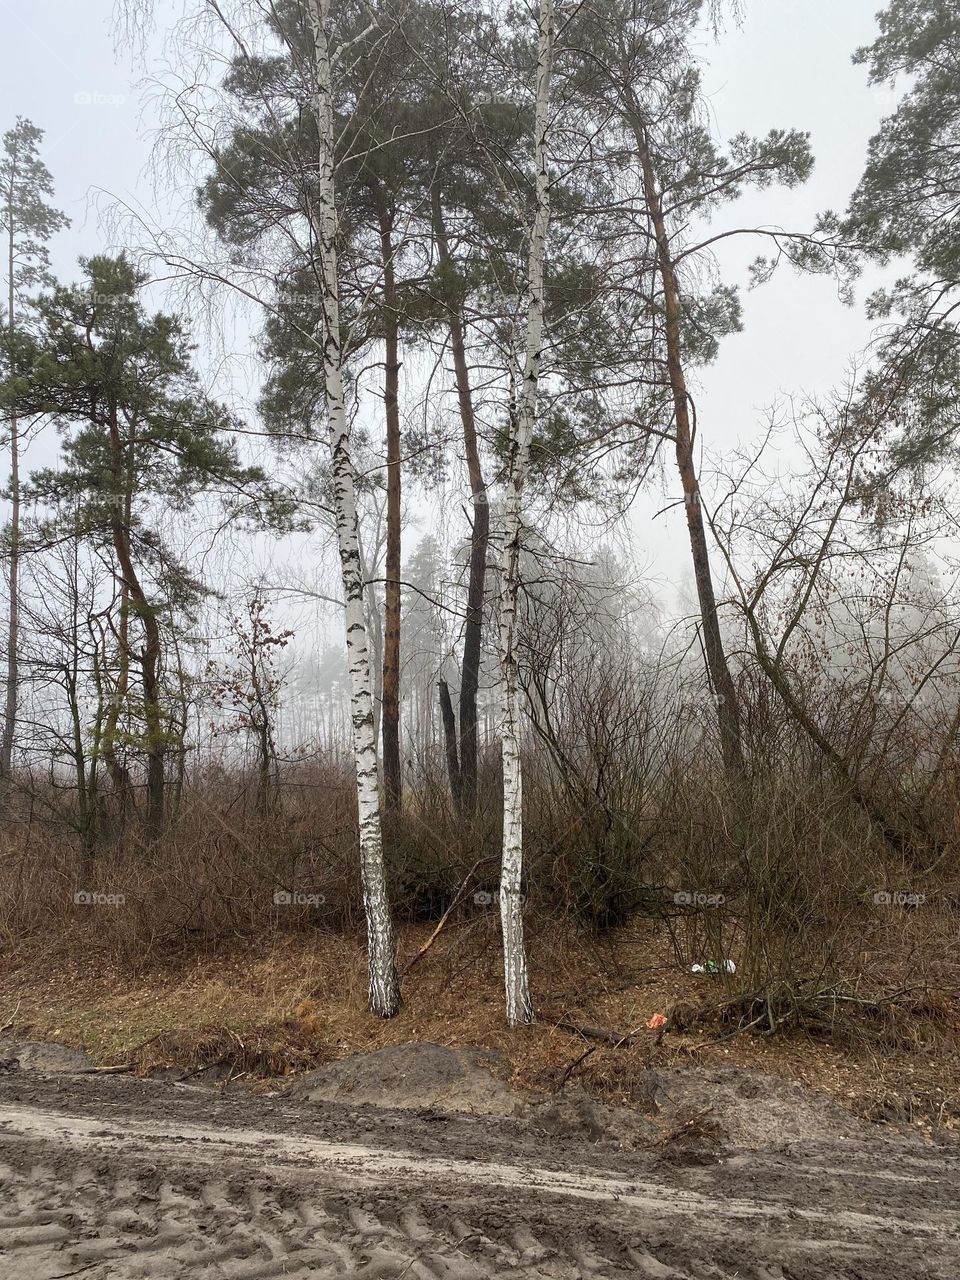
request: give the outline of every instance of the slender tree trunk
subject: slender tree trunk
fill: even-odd
[[[511,407],[511,436],[509,444],[509,466],[504,518],[504,535],[500,608],[503,717],[501,732],[503,769],[503,845],[500,891],[507,1020],[511,1027],[533,1022],[524,937],[521,887],[523,850],[522,813],[521,718],[516,648],[516,631],[523,492],[536,413],[544,321],[544,260],[550,212],[550,183],[548,169],[548,141],[554,33],[553,0],[540,0],[535,120],[534,125],[535,209],[529,241],[526,289],[526,330],[523,373],[518,403]]]
[[[250,680],[256,708],[252,710],[258,758],[258,780],[256,798],[256,812],[260,817],[277,811],[279,796],[279,783],[276,748],[272,722],[272,710],[268,693],[264,687],[270,680],[269,670],[263,670],[259,658],[256,636],[258,631],[254,625],[250,654]]]
[[[187,752],[186,739],[189,715],[189,701],[187,681],[178,637],[174,631],[173,638],[178,684],[177,711],[175,720],[172,708],[170,714],[171,729],[170,736],[175,745],[175,763],[172,787],[168,785],[169,796],[168,817],[171,822],[176,821],[180,812],[186,769]]]
[[[346,414],[339,304],[331,68],[327,32],[329,0],[305,0],[314,43],[315,99],[314,109],[319,139],[318,171],[316,177],[317,206],[312,219],[323,303],[322,345],[336,519],[346,612],[346,642],[351,684],[351,710],[356,768],[361,869],[368,938],[369,1006],[376,1015],[389,1018],[399,1011],[400,998],[383,856],[376,742],[364,608],[364,589],[359,546],[355,472],[350,451],[350,425]]]
[[[82,677],[81,666],[79,575],[79,541],[74,539],[68,582],[70,606],[69,621],[65,630],[68,637],[68,650],[64,665],[64,680],[70,714],[72,735],[72,752],[76,782],[79,833],[81,837],[84,862],[89,867],[95,848],[95,820],[94,811],[87,785],[87,764],[85,746],[85,720],[80,691]]]
[[[383,612],[372,581],[373,567],[365,556],[361,540],[360,545],[361,576],[365,584],[364,593],[365,621],[369,661],[371,673],[374,721],[374,741],[381,741],[381,731],[383,696],[383,655],[384,651]]]
[[[741,775],[744,767],[738,700],[724,649],[710,564],[707,538],[695,461],[689,397],[682,360],[680,295],[661,198],[639,107],[631,93],[629,109],[631,123],[641,163],[644,194],[656,241],[658,267],[664,294],[665,339],[668,371],[673,399],[676,430],[676,457],[683,490],[687,524],[702,622],[707,666],[716,699],[721,748],[726,771],[732,778]]]
[[[459,812],[462,804],[462,778],[458,750],[456,719],[447,682],[441,678],[438,683],[439,699],[444,737],[445,752],[449,782],[455,806]]]
[[[130,623],[130,591],[125,578],[121,578],[117,638],[117,676],[106,719],[103,738],[103,754],[110,777],[116,804],[118,836],[122,839],[125,833],[128,819],[133,808],[133,793],[129,768],[118,756],[117,743],[119,722],[127,702],[129,689],[130,655],[129,627]],[[123,523],[129,529],[132,517],[132,499],[134,460],[133,425],[128,424],[123,473]],[[106,651],[103,658],[106,666]]]
[[[0,804],[6,804],[9,797],[19,689],[19,572],[20,546],[21,498],[19,467],[19,434],[17,417],[13,416],[10,421],[11,501],[10,543],[8,573],[7,676],[2,737],[0,741]],[[8,240],[8,330],[12,338],[15,317],[15,250],[13,184],[11,180],[7,212]]]
[[[470,558],[459,703],[459,799],[454,795],[455,803],[471,816],[476,810],[478,769],[478,717],[477,706],[482,646],[482,631],[490,521],[488,496],[480,462],[477,433],[461,309],[458,301],[448,307],[450,338],[473,512],[470,547]],[[442,210],[441,192],[438,184],[434,184],[432,193],[435,234],[441,268],[449,269],[451,260]]]
[[[99,785],[99,765],[101,757],[102,735],[105,716],[105,706],[102,667],[101,669],[99,638],[88,615],[88,632],[91,642],[92,680],[96,698],[95,710],[92,719],[88,723],[88,732],[90,744],[87,762],[87,797],[88,809],[92,816],[91,821],[86,825],[85,852],[90,859],[94,858],[103,826],[103,813]]]
[[[121,581],[117,635],[117,674],[107,714],[103,737],[103,754],[110,777],[117,808],[119,832],[122,836],[131,808],[131,783],[129,771],[118,755],[117,746],[119,723],[127,698],[129,686],[130,653],[129,642],[129,619],[130,611],[129,590],[126,581]],[[106,666],[106,651],[103,658]]]
[[[152,607],[147,600],[133,566],[129,551],[129,544],[121,525],[114,524],[114,544],[121,566],[121,570],[128,582],[133,611],[137,614],[143,627],[145,642],[140,661],[146,735],[147,777],[147,798],[144,819],[145,830],[151,840],[157,839],[162,831],[164,812],[165,765],[165,749],[159,683],[159,668],[161,653],[160,630]]]
[[[400,810],[402,795],[402,775],[400,741],[401,577],[401,429],[399,409],[399,317],[393,256],[391,212],[382,188],[376,192],[383,270],[384,292],[383,314],[385,333],[385,385],[384,398],[386,423],[387,509],[385,572],[385,609],[382,699],[382,730],[385,809],[389,814]]]
[[[130,539],[130,518],[114,511],[111,520],[112,540],[120,568],[122,580],[128,590],[131,607],[140,620],[144,633],[144,647],[140,657],[147,758],[147,797],[144,824],[148,838],[154,840],[159,837],[163,824],[166,744],[163,728],[159,676],[161,653],[161,635],[155,612],[144,591],[133,562]],[[126,447],[120,433],[116,405],[111,405],[109,425],[115,482],[114,495],[126,492],[120,486],[126,471]]]

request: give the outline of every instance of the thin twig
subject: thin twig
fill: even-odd
[[[22,1000],[18,1000],[17,1005],[11,1017],[0,1029],[0,1035],[13,1027],[18,1013],[21,1006]]]
[[[478,860],[470,869],[445,912],[427,940],[403,967],[400,972],[401,978],[406,976],[416,963],[426,954],[436,941],[454,910],[459,906],[465,895],[468,885],[479,867],[485,863],[493,861],[493,857],[486,857]]]
[[[203,1063],[194,1069],[179,1077],[175,1083],[180,1084],[197,1076],[208,1070],[215,1070],[230,1061],[230,1054],[226,1053],[215,1061]]]
[[[147,1039],[137,1044],[127,1051],[131,1056],[138,1052],[162,1037],[166,1033],[166,1029],[161,1031]]]
[[[617,1039],[614,1033],[607,1032],[600,1028],[578,1027],[574,1024],[562,1021],[556,1025],[579,1032],[583,1037],[590,1036],[599,1040],[599,1043],[590,1046],[566,1067],[555,1091],[560,1092],[576,1069],[589,1057],[604,1046],[615,1048],[632,1045],[639,1037],[640,1028],[626,1034]],[[659,1043],[660,1033],[658,1033],[657,1043]]]
[[[766,1011],[749,1023],[739,1026],[733,1030],[714,1037],[708,1038],[689,1047],[686,1051],[693,1052],[722,1042],[734,1038],[739,1035],[750,1030],[764,1020]]]

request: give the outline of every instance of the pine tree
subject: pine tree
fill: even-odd
[[[176,316],[147,313],[139,296],[146,279],[124,257],[81,260],[84,284],[57,288],[39,299],[37,334],[18,336],[14,375],[3,387],[3,402],[16,414],[48,414],[63,435],[60,465],[34,474],[30,481],[35,498],[65,507],[84,535],[113,553],[121,586],[119,695],[130,698],[125,676],[134,661],[140,670],[142,695],[136,707],[144,728],[140,745],[146,758],[147,792],[144,827],[152,839],[159,833],[164,817],[165,762],[169,743],[162,689],[164,615],[179,598],[199,592],[198,584],[176,563],[149,522],[151,498],[174,510],[185,511],[211,489],[220,489],[233,505],[249,488],[263,488],[263,473],[240,463],[231,434],[236,424],[228,410],[201,392],[184,326]],[[167,598],[150,589],[150,575],[167,586]],[[120,708],[113,708],[106,732],[115,734]],[[142,632],[142,647],[134,643],[131,624]]]
[[[401,803],[400,709],[401,475],[400,343],[410,301],[403,277],[411,170],[424,167],[430,152],[430,128],[423,125],[424,105],[415,92],[419,63],[407,14],[402,34],[389,5],[381,5],[371,30],[367,6],[339,5],[332,21],[339,39],[351,42],[351,53],[332,86],[339,201],[338,245],[345,359],[374,344],[382,344],[385,438],[386,546],[382,680],[382,731],[385,810],[394,813]],[[239,113],[215,169],[199,193],[209,223],[228,243],[248,249],[271,238],[276,228],[276,197],[308,223],[317,194],[306,177],[316,145],[316,124],[311,111],[311,85],[297,75],[298,59],[305,57],[303,29],[292,5],[278,5],[273,20],[289,51],[284,59],[237,58],[227,84]],[[315,410],[322,397],[323,365],[310,341],[323,307],[307,244],[291,239],[263,351],[276,370],[262,408],[279,440],[284,435],[284,414],[306,395],[308,430],[315,429]]]
[[[49,282],[49,261],[47,243],[55,233],[68,225],[68,219],[46,201],[53,192],[53,179],[38,154],[43,132],[27,119],[19,118],[13,128],[4,133],[0,169],[0,228],[5,238],[7,278],[7,332],[11,339],[32,291]],[[8,416],[11,467],[10,480],[11,518],[9,534],[7,660],[7,674],[0,753],[0,788],[6,793],[10,775],[16,728],[19,685],[21,512],[22,498],[20,470],[21,446],[18,415],[14,412]]]
[[[616,198],[607,202],[604,225],[608,254],[603,285],[613,334],[634,361],[634,373],[621,372],[620,385],[635,382],[635,403],[626,417],[639,430],[642,465],[665,443],[672,445],[681,487],[696,584],[706,663],[715,701],[725,770],[734,778],[744,769],[737,693],[725,649],[710,558],[709,534],[696,458],[697,424],[690,374],[696,366],[714,359],[721,339],[741,326],[737,290],[718,281],[706,289],[715,273],[711,246],[732,236],[753,236],[773,245],[772,257],[754,262],[753,279],[763,281],[782,257],[803,270],[829,271],[838,264],[830,218],[807,233],[733,225],[714,231],[707,223],[750,188],[797,185],[806,179],[814,165],[807,134],[795,129],[774,129],[761,138],[738,134],[722,149],[713,136],[693,47],[707,8],[703,0],[604,0],[599,9],[580,15],[577,36],[570,39],[579,51],[579,88],[589,120],[603,122],[601,158]]]
[[[947,0],[893,0],[878,16],[880,34],[873,44],[859,50],[854,60],[867,66],[871,83],[893,85],[902,76],[910,81],[897,107],[870,142],[866,166],[847,213],[845,232],[882,264],[906,257],[916,269],[869,299],[870,314],[883,321],[878,366],[865,383],[862,407],[868,419],[887,416],[893,432],[892,467],[919,470],[956,452],[960,427],[960,204],[960,10]]]

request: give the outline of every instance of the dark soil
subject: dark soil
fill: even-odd
[[[243,1091],[85,1073],[83,1061],[42,1064],[43,1054],[9,1047],[0,1079],[0,1275],[5,1280],[90,1280],[357,1277],[384,1280],[482,1280],[486,1277],[637,1277],[660,1280],[904,1280],[960,1276],[960,1149],[855,1120],[803,1088],[742,1071],[658,1073],[645,1112],[603,1106],[570,1088],[551,1100],[514,1097],[474,1052],[402,1046],[300,1081],[286,1093],[262,1098]],[[343,1100],[371,1096],[379,1070],[390,1107]],[[467,1100],[475,1113],[450,1108]]]

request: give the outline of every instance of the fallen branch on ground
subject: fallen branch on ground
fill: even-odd
[[[590,1037],[597,1039],[598,1043],[591,1045],[565,1068],[556,1087],[556,1092],[560,1092],[574,1072],[594,1053],[604,1047],[620,1048],[634,1044],[639,1038],[640,1028],[616,1038],[616,1033],[608,1032],[601,1028],[584,1027],[562,1020],[555,1025],[563,1028],[575,1031],[585,1038]],[[657,1033],[656,1043],[660,1042],[662,1031]]]
[[[468,885],[480,866],[494,860],[491,856],[479,860],[471,867],[445,912],[427,940],[403,967],[400,972],[400,978],[405,977],[413,967],[432,947],[442,931],[453,912],[460,904],[465,896]]]
[[[578,1024],[566,1019],[560,1019],[554,1024],[559,1028],[573,1032],[586,1039],[593,1039],[610,1046],[618,1047],[635,1042],[640,1036],[640,1029],[627,1033],[623,1033],[603,1028]]]

